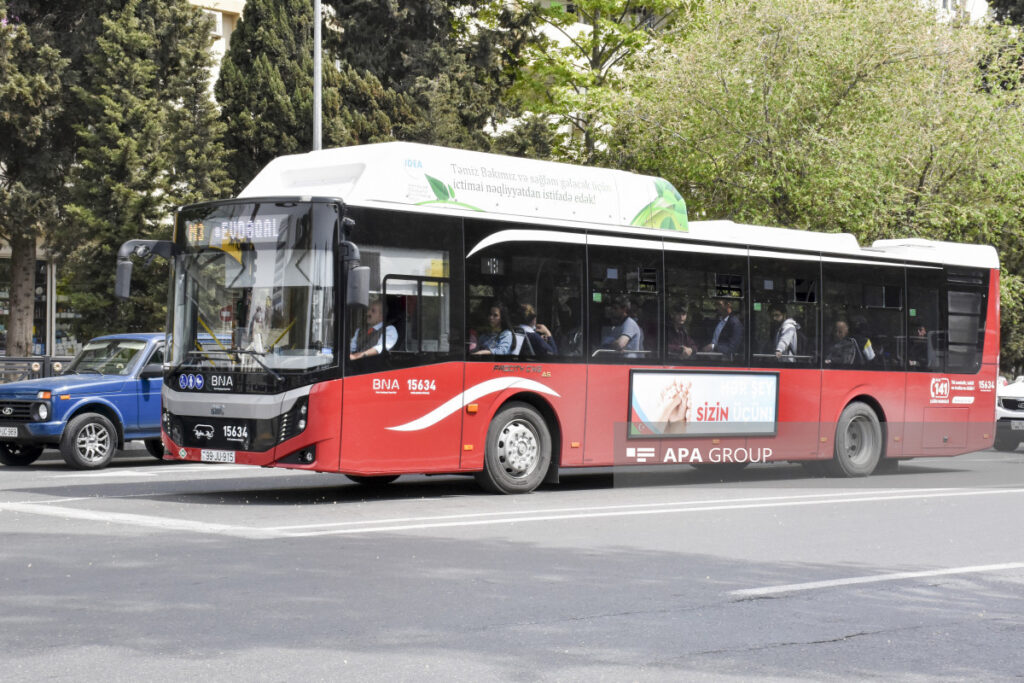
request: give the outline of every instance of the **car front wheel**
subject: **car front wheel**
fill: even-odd
[[[111,461],[117,446],[117,431],[109,419],[102,415],[94,413],[85,413],[72,419],[65,430],[60,443],[60,451],[67,464],[74,469],[99,469],[105,467]]]

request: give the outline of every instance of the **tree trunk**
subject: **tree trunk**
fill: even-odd
[[[33,323],[35,300],[35,282],[36,242],[33,236],[18,235],[10,239],[11,252],[10,270],[11,278],[6,353],[8,357],[28,356],[32,354]]]

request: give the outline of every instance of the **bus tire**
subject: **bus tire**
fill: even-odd
[[[100,469],[108,465],[117,449],[118,441],[117,430],[108,418],[98,413],[83,413],[72,419],[65,429],[60,442],[60,451],[68,466],[75,469]]]
[[[398,479],[400,475],[354,475],[344,474],[345,477],[358,484],[369,487],[375,487],[384,486],[393,482]]]
[[[31,464],[39,458],[43,451],[43,447],[34,445],[26,444],[9,443],[7,444],[0,444],[0,463],[9,466],[26,466]]]
[[[165,451],[162,439],[157,438],[143,440],[148,453],[158,460],[162,460],[165,453]]]
[[[877,415],[871,407],[861,402],[852,402],[842,411],[836,427],[834,458],[825,464],[829,474],[836,477],[860,477],[870,475],[875,469],[882,454],[883,442],[883,430]]]
[[[1015,451],[1021,442],[1014,438],[1009,438],[997,435],[995,438],[993,446],[994,449],[1003,452],[1011,452]]]
[[[484,459],[484,469],[475,475],[478,484],[487,491],[506,494],[529,493],[541,484],[548,470],[552,451],[550,431],[543,417],[530,405],[520,402],[510,402],[500,409],[489,426]]]

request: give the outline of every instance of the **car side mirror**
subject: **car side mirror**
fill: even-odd
[[[140,374],[140,378],[162,378],[163,374],[163,365],[160,363],[152,363],[145,366]]]

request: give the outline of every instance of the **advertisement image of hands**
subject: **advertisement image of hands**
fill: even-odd
[[[629,437],[648,438],[678,436],[745,436],[774,434],[776,430],[778,374],[772,373],[632,371],[631,377]]]

